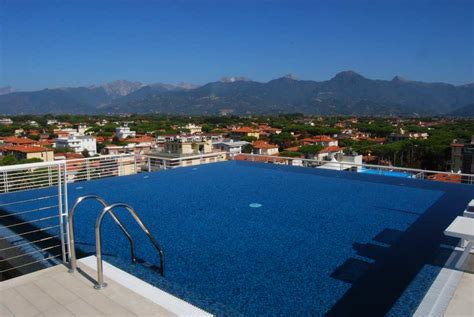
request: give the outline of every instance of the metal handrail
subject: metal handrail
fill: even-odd
[[[97,283],[93,288],[100,289],[105,288],[107,285],[103,280],[102,248],[101,235],[101,227],[102,221],[105,215],[109,213],[113,216],[112,209],[120,207],[125,209],[129,212],[140,227],[145,233],[148,237],[153,245],[157,250],[160,256],[160,274],[164,277],[164,252],[148,228],[143,222],[136,212],[134,208],[127,204],[123,203],[116,203],[109,206],[106,206],[99,215],[97,219],[95,227],[96,243],[97,272]]]
[[[75,250],[74,229],[74,219],[75,211],[79,204],[86,200],[90,199],[94,199],[98,201],[102,204],[104,208],[109,206],[104,199],[99,196],[95,195],[88,195],[79,197],[71,208],[68,220],[69,228],[70,252],[70,268],[69,272],[73,272],[77,270],[77,259]],[[130,242],[131,254],[132,263],[136,263],[135,250],[135,245],[133,240],[131,236],[122,223],[116,216],[113,212],[110,212],[112,218],[122,231]]]

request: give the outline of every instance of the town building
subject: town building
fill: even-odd
[[[460,172],[468,174],[474,173],[474,134],[471,138],[471,142],[466,144],[460,143],[456,140],[451,144],[451,156],[450,169],[454,172]]]
[[[87,130],[90,128],[87,125],[83,124],[79,124],[77,127],[77,131],[78,135],[85,135]]]
[[[37,143],[36,141],[28,138],[19,137],[13,136],[8,136],[10,137],[5,137],[1,139],[0,138],[0,143],[8,145],[15,145],[13,146],[20,145],[24,145],[22,146],[29,145],[33,145]]]
[[[236,128],[230,131],[229,137],[235,140],[239,140],[244,137],[254,137],[258,139],[260,135],[259,132],[254,129],[250,127],[243,127],[239,128]]]
[[[271,134],[280,134],[282,131],[282,129],[278,128],[274,128],[267,125],[260,125],[259,128],[259,134],[262,135],[268,136]]]
[[[402,141],[410,139],[425,140],[429,137],[429,134],[425,132],[408,132],[401,128],[400,127],[399,133],[391,133],[390,136],[390,141],[393,142]]]
[[[253,154],[266,155],[275,155],[279,153],[279,149],[277,145],[267,143],[266,141],[258,141],[260,140],[253,142]]]
[[[101,152],[101,154],[108,155],[109,155],[130,154],[135,153],[135,144],[131,143],[132,144],[119,145],[109,144],[111,145],[106,145]]]
[[[96,139],[94,136],[88,136],[70,135],[67,137],[63,137],[55,139],[55,147],[58,149],[63,149],[70,148],[73,152],[77,153],[81,153],[86,149],[91,156],[97,154],[97,150]]]
[[[308,138],[306,138],[302,140],[304,145],[312,145],[317,144],[326,147],[334,146],[338,146],[338,140],[325,135],[318,135]]]
[[[199,135],[175,135],[173,136],[161,136],[159,142],[163,142],[158,148],[150,153],[150,160],[152,169],[172,168],[180,166],[185,166],[196,165],[214,162],[222,161],[227,158],[227,154],[218,150],[214,151],[211,139],[205,136]]]
[[[129,129],[128,125],[123,125],[125,126],[117,127],[114,135],[120,139],[125,139],[129,137],[134,137],[136,136],[136,132]]]
[[[27,123],[27,125],[34,127],[39,127],[39,125],[36,121],[32,120],[29,120],[25,123]]]
[[[163,153],[182,155],[192,155],[208,153],[212,152],[212,142],[208,138],[200,136],[186,135],[179,135],[172,138],[164,144]]]
[[[47,161],[54,161],[54,151],[51,149],[39,146],[23,145],[6,145],[1,147],[0,148],[1,153],[2,151],[2,155],[13,155],[18,160],[28,159],[32,159],[36,158],[46,162]]]
[[[157,148],[157,142],[155,138],[150,136],[142,136],[138,137],[130,138],[126,140],[129,145],[133,145],[134,147],[133,152],[136,154],[144,155],[148,154],[153,150]]]
[[[13,121],[9,118],[0,118],[0,125],[9,125],[13,124]]]
[[[194,134],[201,133],[202,131],[202,126],[193,124],[192,123],[188,123],[188,124],[182,127],[180,127],[180,129],[184,129],[189,131],[190,134]]]
[[[220,151],[227,152],[233,154],[238,154],[242,153],[242,147],[251,143],[244,141],[238,141],[228,140],[230,141],[225,141],[213,143],[213,148]]]

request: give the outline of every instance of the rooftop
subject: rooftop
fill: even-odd
[[[474,259],[471,254],[467,268],[453,269],[450,260],[459,258],[458,239],[448,239],[442,232],[474,196],[474,188],[466,184],[452,184],[412,178],[406,179],[367,174],[285,166],[286,159],[282,157],[238,155],[237,160],[241,158],[276,163],[228,162],[195,166],[162,172],[137,174],[124,177],[106,177],[100,180],[66,184],[70,204],[85,193],[93,193],[105,198],[108,202],[125,201],[135,208],[166,252],[165,277],[160,276],[154,267],[159,263],[156,252],[130,226],[132,236],[137,238],[138,264],[131,264],[125,237],[104,227],[104,274],[108,287],[99,291],[92,288],[96,258],[92,257],[81,258],[79,265],[88,276],[67,273],[67,268],[61,265],[0,283],[0,315],[74,315],[146,315],[141,306],[148,307],[159,315],[206,315],[204,311],[197,309],[194,305],[216,315],[303,315],[307,313],[343,315],[352,309],[356,312],[371,311],[376,315],[443,315],[452,316],[471,313],[474,308],[472,297]],[[33,222],[34,226],[57,224],[57,218],[49,218],[46,209],[57,203],[54,195],[58,190],[54,186],[46,189],[6,193],[0,196],[3,212],[17,212],[18,221],[8,223],[3,216],[1,224],[18,226],[17,222],[42,218],[47,222]],[[95,252],[93,224],[97,214],[84,212],[76,219],[75,234],[80,257]],[[102,170],[125,171],[119,162],[97,160],[96,165],[90,171],[95,175]],[[312,166],[315,161],[298,158],[293,163],[302,162]],[[17,201],[26,201],[23,209]],[[59,229],[48,229],[51,235]],[[57,208],[49,211],[57,216]],[[141,164],[139,159],[131,164]]]
[[[17,145],[7,146],[9,145],[0,147],[1,150],[6,151],[10,151],[26,153],[38,153],[43,152],[54,151],[51,149],[38,146]]]
[[[265,141],[256,141],[253,143],[253,147],[259,149],[271,149],[278,148],[278,146],[273,144],[270,144]]]
[[[2,282],[0,286],[0,313],[1,317],[18,316],[103,316],[107,315],[122,316],[175,316],[184,314],[202,316],[208,315],[203,311],[138,279],[106,263],[105,274],[109,275],[107,279],[108,286],[100,291],[93,289],[93,281],[96,271],[86,264],[95,262],[95,256],[80,261],[81,271],[73,273],[68,273],[68,268],[61,264]]]
[[[16,144],[21,145],[33,144],[37,142],[31,139],[15,137],[16,136],[9,136],[11,137],[7,137],[3,138],[3,142],[6,143]]]
[[[239,133],[252,133],[256,132],[255,129],[254,129],[250,127],[241,127],[239,128],[233,129],[232,132]]]

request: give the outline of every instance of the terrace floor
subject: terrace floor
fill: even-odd
[[[445,316],[453,317],[458,316],[474,316],[474,255],[471,254],[465,267],[465,271],[462,276],[460,281],[446,311]]]
[[[146,298],[107,277],[108,287],[98,291],[93,288],[93,283],[79,273],[69,274],[66,266],[60,265],[55,266],[9,280],[0,283],[0,316],[4,317],[11,316],[105,316],[109,315],[120,316],[176,316],[174,314]],[[94,277],[95,271],[82,264],[82,271]]]
[[[119,316],[177,316],[175,314],[124,286],[106,277],[108,287],[99,291],[95,290],[92,282],[79,273],[69,274],[66,266],[58,265],[53,267],[34,272],[20,277],[5,281],[0,284],[0,316],[4,317],[13,316],[106,316],[110,315]],[[474,316],[474,256],[471,255],[459,284],[444,316]],[[95,276],[95,270],[81,264],[81,270],[89,276]]]

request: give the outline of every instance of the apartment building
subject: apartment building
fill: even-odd
[[[96,138],[93,136],[70,135],[66,137],[62,137],[55,139],[55,147],[58,149],[63,149],[68,148],[72,150],[76,153],[80,153],[86,150],[89,152],[89,155],[96,155],[97,151]]]

